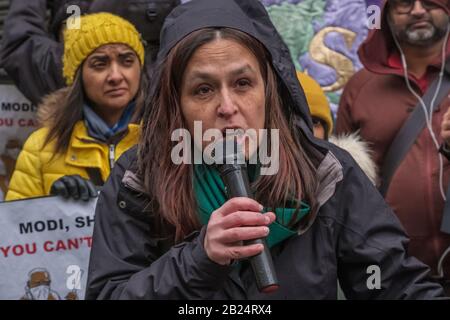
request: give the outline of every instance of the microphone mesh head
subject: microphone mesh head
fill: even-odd
[[[237,130],[232,130],[232,134],[228,134],[224,137],[225,138],[215,142],[215,151],[216,153],[214,157],[217,165],[228,164],[245,164],[244,141],[244,133],[242,129]]]

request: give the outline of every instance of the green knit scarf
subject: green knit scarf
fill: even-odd
[[[225,191],[225,187],[218,171],[213,166],[201,165],[194,165],[194,190],[199,210],[199,217],[202,224],[205,225],[209,222],[210,215],[227,201],[227,196]],[[286,226],[292,218],[295,212],[295,206],[291,208],[275,208],[276,220],[269,226],[270,232],[266,239],[268,246],[272,247],[286,239],[297,234],[296,230],[291,230]],[[310,212],[310,207],[302,201],[301,203],[300,210],[297,216],[296,223],[304,217]],[[250,182],[255,181],[259,174],[259,168],[255,165],[249,165],[248,168]],[[267,212],[267,208],[264,208],[263,212]]]

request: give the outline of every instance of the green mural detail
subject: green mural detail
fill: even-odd
[[[327,92],[326,95],[328,98],[331,104],[336,105],[338,105],[339,104],[340,96],[342,92],[342,90],[338,92]]]
[[[267,10],[273,23],[289,48],[297,70],[302,70],[302,69],[298,61],[299,57],[308,51],[309,45],[314,35],[313,24],[313,20],[320,22],[325,10],[326,0],[304,0],[303,2],[296,4],[292,4],[284,2],[279,5],[274,5],[267,7]]]

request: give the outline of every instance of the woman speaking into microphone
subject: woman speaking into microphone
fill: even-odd
[[[86,298],[91,299],[336,299],[338,279],[347,298],[426,299],[443,296],[442,287],[428,280],[428,267],[406,254],[407,238],[401,226],[370,181],[347,153],[328,143],[314,138],[307,104],[287,48],[271,22],[262,4],[256,0],[193,0],[174,9],[166,20],[162,30],[158,64],[145,112],[139,145],[129,151],[119,160],[101,194],[97,205]],[[229,198],[217,166],[198,154],[198,149],[207,154],[211,138],[200,141],[194,137],[225,136],[228,130],[252,131],[258,143],[243,143],[249,183],[254,199],[242,197]],[[278,281],[279,289],[268,293],[259,291],[249,259],[264,251],[263,244],[247,241],[262,238],[266,240]],[[380,287],[374,291],[367,285],[370,265],[380,267]],[[258,158],[263,148],[270,150],[270,158],[278,163],[277,170],[267,170],[267,163]],[[182,161],[176,157],[181,135],[189,147],[181,152]],[[263,134],[265,129],[269,134],[265,145]]]

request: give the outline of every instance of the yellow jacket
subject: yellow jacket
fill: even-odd
[[[19,199],[49,195],[52,184],[59,178],[65,175],[79,175],[84,178],[89,179],[87,168],[98,168],[101,174],[101,177],[105,182],[110,173],[111,163],[110,158],[116,160],[127,150],[137,143],[139,134],[139,126],[131,123],[128,127],[128,132],[116,146],[112,145],[110,146],[95,140],[88,136],[86,127],[83,121],[76,122],[76,124],[72,133],[69,147],[66,153],[61,155],[56,155],[52,160],[51,158],[54,153],[54,141],[50,142],[44,148],[44,142],[49,130],[44,127],[34,132],[26,141],[17,161],[14,173],[13,173],[5,200],[7,201]]]

